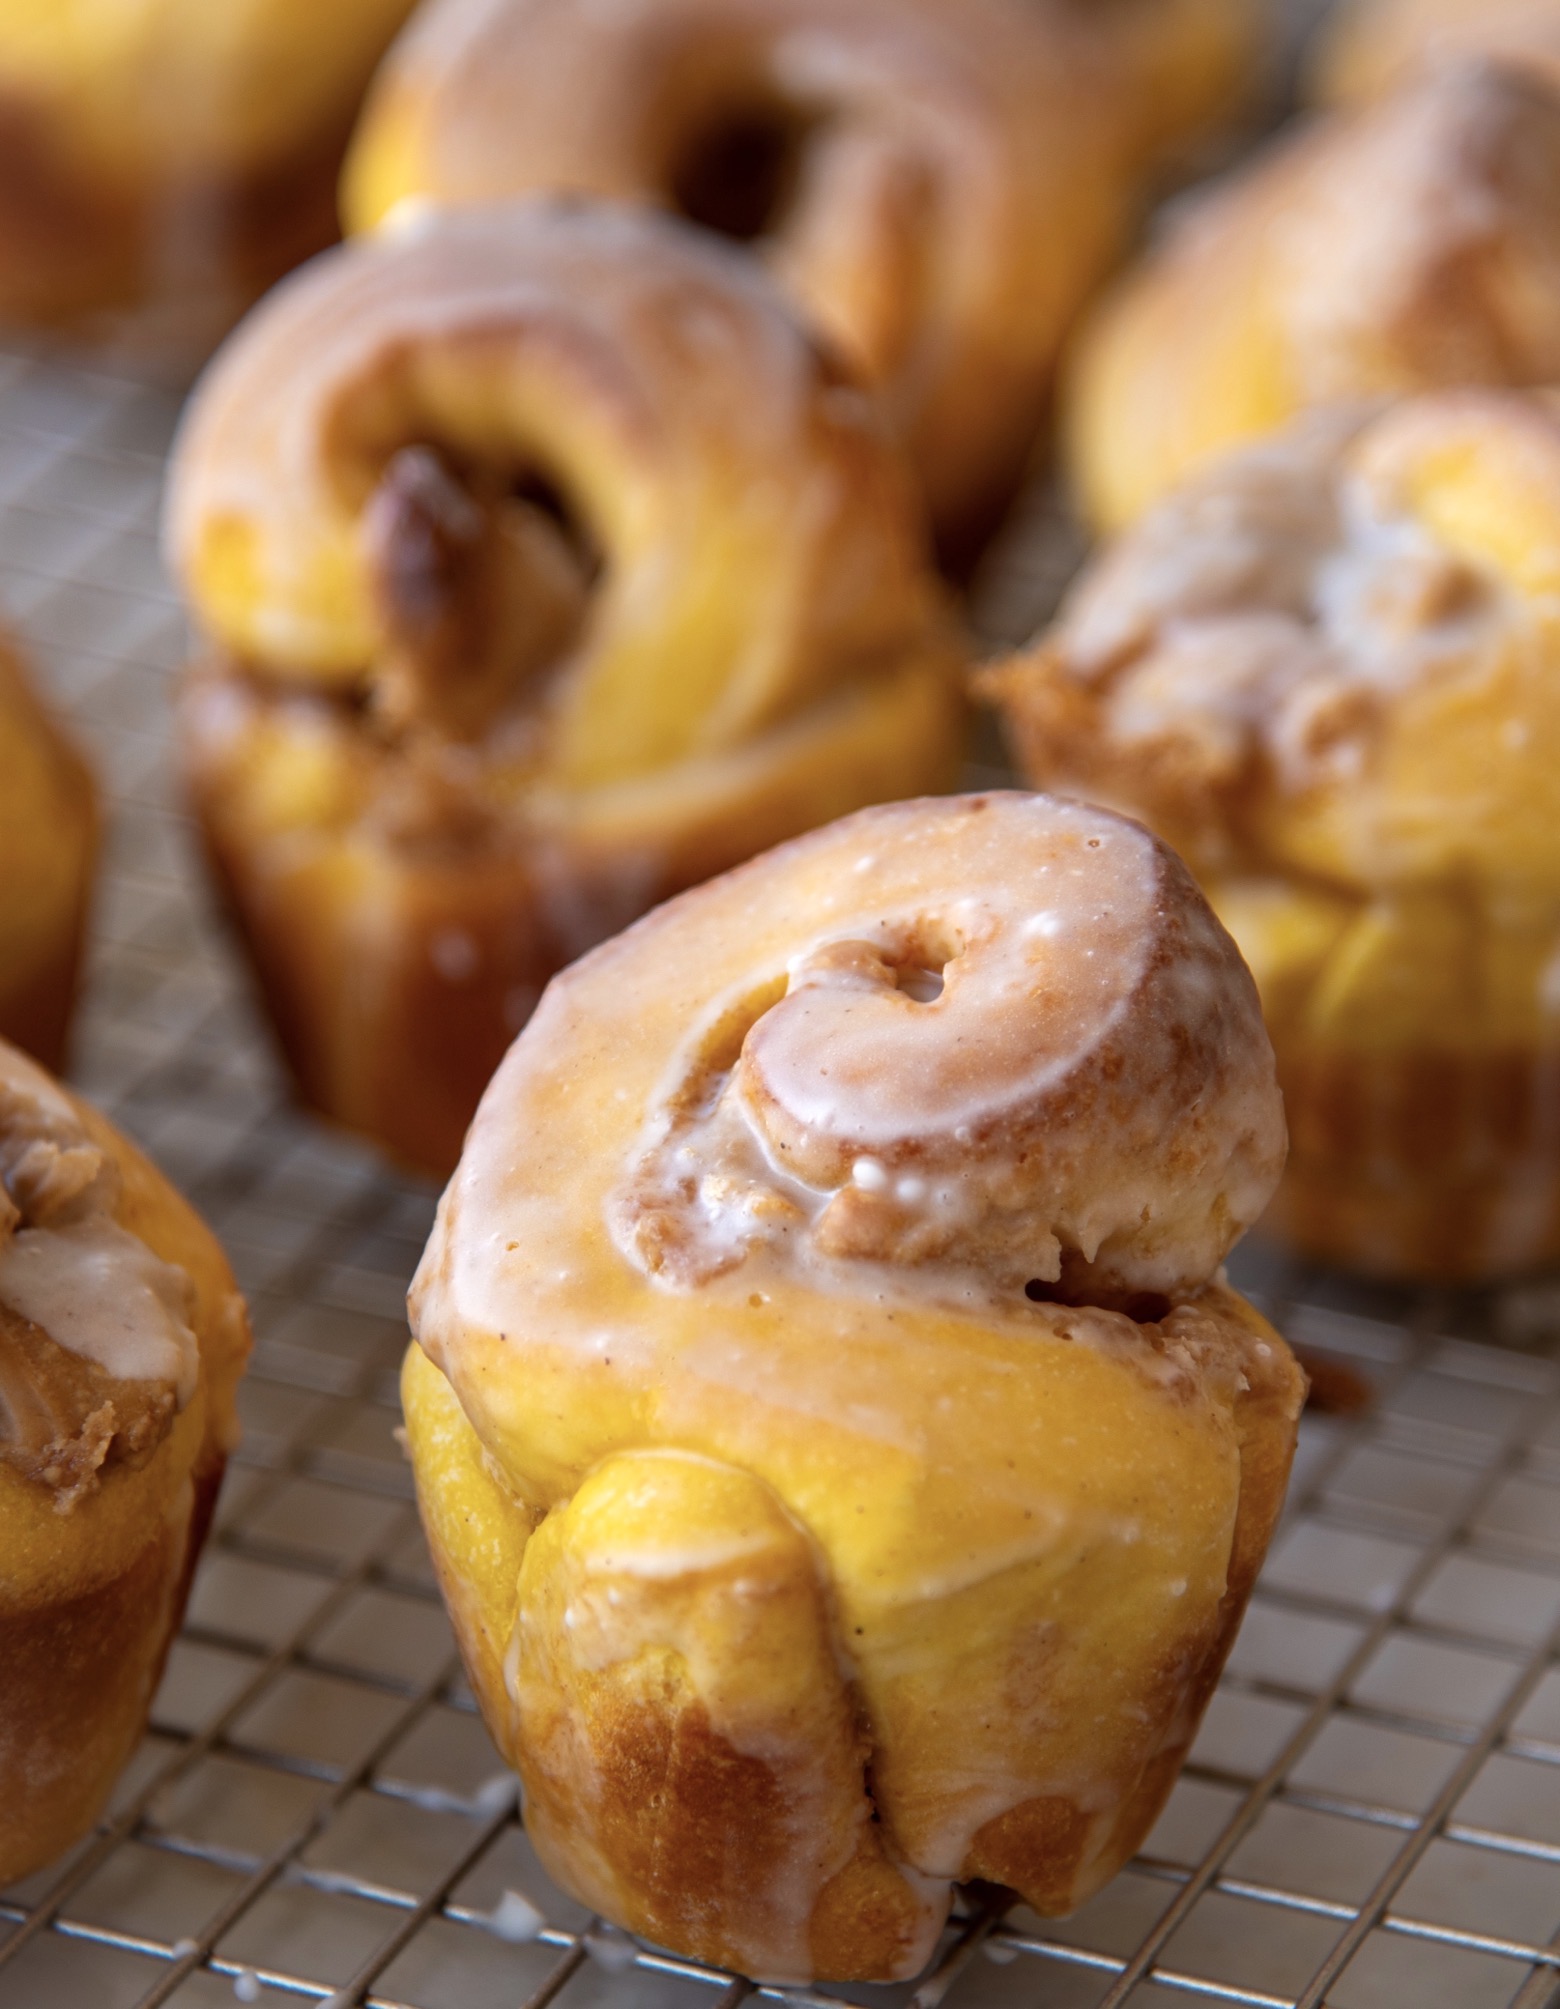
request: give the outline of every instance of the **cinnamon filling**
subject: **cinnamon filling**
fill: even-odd
[[[536,477],[511,484],[503,491],[473,475],[463,477],[439,451],[419,444],[392,456],[367,507],[362,532],[383,639],[373,698],[374,713],[394,733],[421,726],[454,740],[476,741],[546,671],[569,657],[584,626],[599,562],[561,497]]]
[[[118,1465],[139,1469],[155,1452],[171,1426],[176,1407],[174,1389],[163,1381],[117,1379],[93,1362],[66,1349],[0,1299],[0,1462],[55,1491],[57,1508],[67,1512],[92,1489],[100,1471]]]

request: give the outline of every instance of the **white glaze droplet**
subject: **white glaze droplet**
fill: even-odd
[[[508,1944],[532,1943],[546,1926],[545,1914],[520,1892],[507,1889],[486,1921],[489,1930]]]

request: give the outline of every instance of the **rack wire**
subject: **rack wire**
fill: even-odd
[[[174,401],[126,383],[15,353],[0,356],[0,604],[104,777],[113,813],[72,1077],[163,1164],[222,1235],[251,1301],[259,1343],[241,1403],[246,1433],[145,1740],[99,1830],[61,1863],[0,1896],[0,2007],[120,2009],[325,2001],[334,2009],[731,2009],[745,1999],[928,2009],[1142,2009],[1181,2002],[1290,2009],[1560,2009],[1560,1284],[1475,1297],[1392,1294],[1293,1269],[1258,1249],[1240,1278],[1355,1398],[1352,1413],[1308,1415],[1287,1515],[1190,1765],[1140,1858],[1074,1920],[1045,1922],[1021,1908],[962,1910],[931,1978],[912,1989],[767,1990],[642,1946],[594,1920],[547,1882],[527,1844],[513,1792],[464,1686],[421,1539],[394,1428],[405,1286],[431,1221],[434,1194],[294,1113],[198,868],[171,767],[167,699],[184,632],[156,558],[155,518]],[[1063,562],[1053,538],[1047,562],[1009,570],[990,625],[1015,628],[1053,592]]]

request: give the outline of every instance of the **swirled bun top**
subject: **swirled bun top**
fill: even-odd
[[[1074,471],[1088,512],[1105,527],[1119,527],[1219,452],[1279,429],[1301,411],[1334,400],[1410,393],[1459,384],[1540,385],[1560,379],[1560,97],[1536,76],[1496,65],[1470,64],[1433,72],[1395,94],[1315,121],[1204,197],[1107,300],[1079,339],[1068,418]]]
[[[1331,15],[1312,63],[1318,96],[1337,101],[1380,96],[1432,64],[1483,56],[1528,66],[1560,87],[1560,4],[1555,0],[1347,0]]]
[[[898,666],[918,650],[951,658],[942,599],[929,570],[916,500],[863,397],[836,376],[749,261],[662,218],[587,205],[541,203],[464,212],[330,252],[274,294],[219,357],[198,391],[176,452],[167,521],[168,551],[203,627],[227,652],[282,682],[375,692],[387,714],[473,741],[517,714],[547,713],[545,766],[565,783],[606,781],[734,744],[855,677]],[[560,493],[574,541],[520,491],[529,477]],[[515,768],[536,768],[535,748],[509,746]]]
[[[1026,0],[620,0],[585,8],[569,0],[439,0],[418,16],[382,70],[347,166],[343,208],[349,230],[376,228],[403,203],[463,204],[526,193],[563,191],[655,203],[757,246],[793,298],[880,396],[915,459],[938,523],[948,531],[986,515],[1018,476],[1042,413],[1057,347],[1085,292],[1102,276],[1122,232],[1140,139],[1136,39],[1129,54]]]
[[[1147,1292],[1172,1301],[1197,1292],[1269,1198],[1283,1162],[1283,1119],[1256,994],[1238,954],[1173,854],[1141,828],[1104,812],[1039,797],[999,794],[874,808],[792,843],[673,902],[557,979],[486,1095],[414,1292],[419,1336],[432,1355],[464,1352],[456,1333],[520,1334],[575,1361],[620,1347],[625,1390],[685,1328],[691,1299],[840,1331],[898,1325],[902,1333],[1024,1332],[1050,1314],[1035,1298],[1117,1306]]]
[[[1222,462],[1154,509],[1085,573],[1050,637],[995,679],[1019,731],[1028,772],[1049,785],[1082,789],[1142,813],[1205,873],[1292,870],[1358,893],[1432,880],[1560,893],[1560,413],[1549,394],[1462,390],[1415,398],[1383,411],[1316,414],[1282,437]]]

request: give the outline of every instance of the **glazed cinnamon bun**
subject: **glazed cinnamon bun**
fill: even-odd
[[[1051,635],[987,681],[1005,707],[1026,774],[1141,816],[1187,857],[1255,973],[1279,1060],[1293,1147],[1272,1223],[1308,1255],[1397,1278],[1481,1281],[1560,1260],[1560,448],[1560,418],[1550,395],[1467,390],[1415,398],[1382,412],[1333,411],[1216,466],[1150,512],[1084,575]]]
[[[960,638],[933,570],[914,488],[865,400],[812,344],[751,261],[661,217],[594,206],[541,204],[458,212],[422,230],[361,241],[328,255],[276,294],[226,350],[197,394],[174,458],[167,543],[205,642],[182,702],[188,767],[202,825],[305,1099],[414,1164],[447,1174],[486,1080],[554,970],[671,892],[848,808],[949,781],[961,761]]]
[[[771,1981],[906,1978],[929,1958],[959,1879],[1001,1882],[1046,1914],[1080,1905],[1136,1848],[1169,1792],[1234,1632],[1283,1496],[1303,1382],[1280,1338],[1222,1279],[1221,1258],[1272,1193],[1285,1143],[1272,1057],[1249,974],[1177,859],[1138,825],[1072,803],[1001,794],[871,808],[676,899],[557,978],[487,1092],[411,1294],[415,1334],[402,1385],[422,1513],[471,1678],[495,1741],[522,1774],[528,1831],[553,1875],[596,1911],[677,1951]]]

